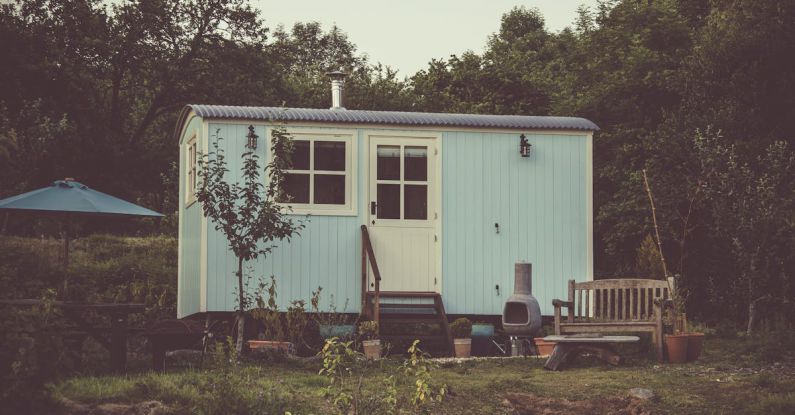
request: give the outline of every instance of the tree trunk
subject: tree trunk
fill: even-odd
[[[749,307],[749,313],[747,330],[747,334],[751,335],[755,334],[758,330],[759,324],[761,317],[764,302],[769,300],[772,298],[768,295],[766,296],[760,297],[750,302]]]
[[[238,272],[237,272],[239,296],[237,327],[238,334],[236,344],[237,356],[242,356],[245,333],[245,304],[244,299],[245,294],[243,290],[243,259],[238,257]]]

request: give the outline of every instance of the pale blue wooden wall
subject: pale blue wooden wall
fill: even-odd
[[[307,216],[295,215],[294,219],[303,221],[305,228],[289,242],[281,242],[268,258],[249,263],[248,274],[252,276],[249,292],[253,292],[262,277],[269,282],[271,275],[276,276],[279,306],[283,310],[294,300],[305,300],[308,306],[312,291],[322,286],[321,309],[327,310],[332,293],[338,310],[342,311],[347,299],[348,305],[346,311],[358,313],[360,309],[360,226],[364,219],[360,216]],[[208,271],[207,310],[234,310],[237,303],[235,274],[237,263],[223,234],[209,224],[208,239]],[[248,132],[248,124],[209,123],[209,131],[211,143],[215,135],[222,137],[221,143],[226,153],[230,172],[238,173],[241,167],[239,155],[245,151],[245,137]],[[257,152],[264,164],[268,159],[266,140],[270,140],[270,131],[258,124],[254,131],[259,137]],[[359,150],[358,173],[364,172],[362,151],[361,132],[356,137]],[[365,180],[358,180],[359,214],[365,213],[361,204]]]
[[[197,133],[197,145],[201,146],[202,119],[194,117],[189,122],[180,145],[180,166],[179,204],[181,220],[180,231],[180,237],[181,251],[179,271],[179,299],[178,316],[180,317],[200,312],[200,264],[201,214],[198,202],[194,203],[186,208],[185,203],[185,185],[186,175],[184,162],[186,150],[185,142],[195,133]]]
[[[443,274],[442,297],[448,312],[454,314],[501,314],[503,303],[513,290],[514,262],[527,261],[533,263],[533,293],[540,302],[543,314],[552,314],[551,300],[566,297],[568,278],[584,280],[586,275],[586,193],[585,182],[586,148],[584,135],[527,135],[532,146],[531,157],[523,158],[518,155],[519,140],[516,134],[450,132],[443,135],[443,244],[442,248]],[[495,223],[499,224],[499,234],[495,228]]]
[[[501,314],[503,302],[513,290],[513,263],[522,260],[533,262],[533,288],[545,314],[552,314],[551,299],[565,297],[567,279],[585,280],[586,274],[586,135],[528,135],[532,150],[530,158],[521,158],[518,153],[518,133],[445,132],[442,136],[442,297],[449,314]],[[314,216],[305,220],[306,227],[299,236],[275,249],[269,258],[249,264],[252,292],[260,277],[276,276],[280,308],[285,309],[293,299],[309,300],[312,290],[323,286],[323,309],[328,305],[329,294],[334,293],[339,308],[348,299],[347,312],[358,312],[360,307],[360,252],[359,227],[366,219],[367,148],[363,130],[357,130],[358,216]],[[223,235],[209,223],[207,247],[207,311],[232,311],[236,304],[235,260]],[[218,129],[232,174],[240,171],[240,155],[244,149],[248,123],[212,122],[208,126],[211,143]],[[258,124],[255,131],[260,136],[257,151],[264,161],[269,130]],[[494,223],[500,224],[500,234],[495,232]]]

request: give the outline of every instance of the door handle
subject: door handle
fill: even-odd
[[[377,205],[376,201],[371,201],[370,206],[370,211],[371,215],[376,215]]]

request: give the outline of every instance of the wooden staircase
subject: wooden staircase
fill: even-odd
[[[364,317],[379,323],[380,338],[386,341],[405,340],[412,341],[419,338],[423,345],[438,344],[449,353],[453,354],[453,340],[443,302],[440,294],[435,292],[397,292],[380,290],[381,275],[379,270],[366,225],[361,225],[362,237],[362,286],[362,313]],[[391,334],[389,328],[394,326],[411,327],[421,328],[415,334],[411,330]],[[420,334],[422,327],[427,325],[435,325],[439,327],[438,334]],[[367,284],[368,262],[373,271],[374,279],[374,290],[370,291]]]
[[[445,350],[452,355],[453,349],[453,341],[442,299],[441,294],[434,292],[391,292],[381,291],[378,296],[380,302],[377,316],[375,312],[376,292],[367,292],[367,302],[370,306],[365,309],[367,318],[379,322],[380,332],[380,339],[387,341],[405,341],[409,343],[416,339],[420,340],[424,348],[431,346],[436,349]],[[428,334],[428,326],[436,326],[433,334]],[[393,332],[396,327],[402,328],[398,333]]]

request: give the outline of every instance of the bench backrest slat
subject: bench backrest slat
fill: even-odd
[[[569,283],[569,300],[573,307],[569,321],[575,321],[582,322],[594,320],[607,321],[645,321],[654,319],[654,300],[660,298],[665,299],[669,298],[669,290],[667,281],[644,279],[609,279],[576,283],[572,279]]]

